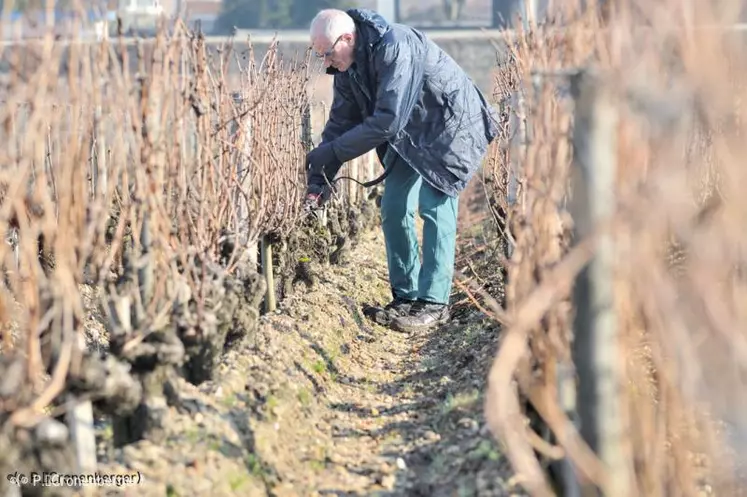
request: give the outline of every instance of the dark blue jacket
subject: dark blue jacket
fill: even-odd
[[[376,148],[382,158],[382,145],[391,147],[432,186],[451,196],[457,196],[481,165],[489,144],[497,135],[497,115],[475,84],[453,59],[422,33],[407,26],[387,22],[375,12],[363,9],[351,9],[346,12],[354,19],[357,29],[354,62],[348,72],[328,71],[334,74],[334,97],[328,121],[322,134],[323,143],[331,142],[333,150],[341,162],[346,162]]]

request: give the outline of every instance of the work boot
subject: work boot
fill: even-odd
[[[394,317],[391,322],[390,327],[395,330],[408,333],[412,333],[429,330],[446,323],[450,319],[449,305],[431,303],[423,301],[415,301],[411,307],[410,311],[407,315]]]
[[[376,323],[383,326],[388,326],[391,322],[393,318],[400,316],[406,316],[409,312],[414,302],[414,301],[405,299],[398,297],[396,297],[384,307],[371,306],[363,310],[364,315]]]

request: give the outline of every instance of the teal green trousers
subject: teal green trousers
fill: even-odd
[[[391,150],[384,160],[388,164],[394,159],[393,169],[386,179],[381,205],[381,219],[386,248],[389,277],[393,296],[411,300],[420,299],[431,303],[447,304],[450,296],[454,271],[458,205],[458,198],[452,198],[424,182],[419,174]],[[415,218],[416,210],[423,221],[422,262],[416,229]]]

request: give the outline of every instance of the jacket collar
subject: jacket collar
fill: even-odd
[[[358,28],[358,33],[365,44],[375,45],[391,28],[388,22],[379,14],[371,10],[365,9],[350,9],[346,11],[350,17],[354,20]]]

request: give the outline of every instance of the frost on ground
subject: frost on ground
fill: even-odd
[[[111,495],[176,496],[311,496],[315,495],[468,496],[510,495],[520,493],[506,459],[487,432],[482,414],[485,374],[496,349],[497,326],[462,300],[451,324],[432,333],[408,336],[369,323],[359,311],[365,303],[385,303],[389,297],[383,239],[378,228],[364,234],[344,265],[315,268],[319,278],[314,288],[297,292],[282,302],[275,314],[263,316],[258,332],[226,353],[216,378],[197,387],[180,380],[178,404],[169,408],[165,442],[157,445],[146,440],[118,449],[111,442],[111,427],[100,425],[100,472],[141,471],[145,483],[116,491]]]

